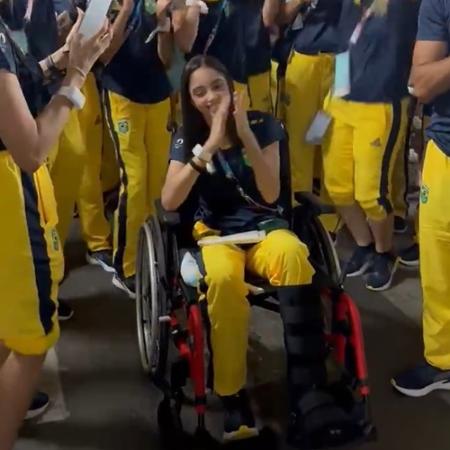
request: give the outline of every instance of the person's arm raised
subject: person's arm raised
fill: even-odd
[[[168,16],[168,10],[173,0],[157,0],[157,10],[156,14],[157,18],[157,25],[160,30],[157,37],[157,44],[158,54],[166,69],[170,68],[172,60],[174,40],[171,28],[171,20]]]
[[[0,70],[0,138],[18,166],[28,172],[34,172],[43,164],[49,152],[56,142],[68,119],[69,113],[73,106],[69,100],[57,93],[36,119],[33,117],[27,104],[16,75],[5,70]],[[77,33],[71,42],[67,74],[63,81],[63,86],[79,88],[84,84],[85,78],[95,62],[109,44],[111,39],[111,31],[108,23],[92,38],[87,40]]]

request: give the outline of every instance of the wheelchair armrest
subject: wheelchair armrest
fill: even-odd
[[[155,207],[158,219],[160,223],[166,226],[172,227],[180,224],[180,214],[177,212],[166,211],[163,207],[160,199],[159,199],[155,201]]]
[[[305,207],[310,210],[313,214],[318,216],[324,214],[332,214],[336,212],[334,206],[321,203],[320,198],[314,194],[309,192],[295,192],[294,195],[295,200]]]

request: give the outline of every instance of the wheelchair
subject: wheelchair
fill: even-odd
[[[138,249],[136,283],[137,331],[142,368],[165,396],[158,407],[158,422],[163,440],[169,448],[186,448],[186,435],[183,431],[181,412],[183,405],[190,401],[195,408],[197,419],[196,441],[210,442],[203,446],[195,444],[193,448],[213,449],[206,427],[207,391],[211,386],[211,373],[206,356],[208,345],[208,321],[196,290],[185,283],[180,273],[181,259],[184,251],[196,249],[191,233],[196,202],[195,186],[188,199],[176,213],[163,210],[160,202],[156,202],[156,215],[143,225],[140,231]],[[280,144],[280,171],[281,189],[280,202],[291,229],[309,248],[311,262],[316,271],[313,283],[320,289],[324,315],[324,330],[330,359],[343,404],[360,429],[358,441],[372,440],[376,438],[376,430],[372,422],[369,399],[370,393],[361,321],[358,310],[351,298],[343,289],[343,279],[338,258],[331,238],[319,219],[319,215],[333,212],[331,207],[322,205],[312,193],[294,193],[298,206],[292,207],[287,137]],[[266,282],[251,277],[245,281],[252,286],[248,299],[252,306],[279,312],[275,289]],[[188,399],[184,390],[190,380],[194,398]]]

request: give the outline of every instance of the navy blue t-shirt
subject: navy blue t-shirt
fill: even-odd
[[[450,1],[444,0],[422,0],[419,18],[418,32],[417,41],[429,41],[444,42],[447,46],[447,52],[446,57],[450,56]],[[433,100],[433,113],[430,125],[427,131],[429,137],[434,140],[441,150],[450,156],[450,90]]]
[[[136,103],[145,104],[151,104],[158,103],[168,98],[171,93],[171,86],[164,66],[158,55],[156,36],[149,44],[144,43],[148,36],[156,27],[156,16],[143,13],[140,26],[132,32],[109,64],[105,67],[102,77],[102,84],[105,89],[122,96]]]
[[[367,20],[357,43],[350,46],[351,62],[351,93],[346,99],[359,102],[378,103],[388,103],[400,100],[408,95],[407,89],[417,28],[417,21],[419,4],[419,0],[390,0],[387,13],[383,16],[373,15]]]
[[[294,43],[294,49],[299,53],[314,55],[320,53],[334,53],[338,52],[338,29],[342,8],[342,0],[319,0],[318,4],[305,20],[304,26],[297,34]]]
[[[218,158],[214,155],[213,162],[216,170],[215,174],[202,173],[197,180],[196,188],[199,193],[199,208],[195,215],[195,220],[201,220],[211,228],[220,230],[224,235],[254,230],[258,223],[276,216],[274,213],[253,207],[239,194],[234,181],[227,178]],[[239,145],[222,152],[223,156],[228,163],[234,175],[238,180],[245,193],[258,203],[270,207],[263,199],[257,187],[253,171],[245,156],[245,152]],[[254,111],[249,113],[250,125],[262,150],[273,143],[284,139],[284,131],[279,123],[269,114]],[[174,138],[170,154],[170,160],[186,163],[193,155],[183,146],[183,132],[181,128]]]
[[[271,46],[269,29],[265,27],[262,15],[262,9],[264,4],[264,0],[249,0],[239,4],[239,9],[243,19],[244,35],[246,46],[246,61],[247,75],[249,76],[262,74],[270,70],[271,66],[271,55],[272,51]]]
[[[208,43],[213,35],[213,31],[218,24],[217,31],[208,49],[207,54],[215,57],[221,61],[227,69],[235,81],[242,83],[247,83],[246,54],[246,40],[243,16],[240,12],[241,4],[238,0],[221,0],[217,1],[208,2],[208,6],[209,10],[208,14],[201,15],[197,34],[192,50],[187,56],[187,61],[193,57],[204,53]]]

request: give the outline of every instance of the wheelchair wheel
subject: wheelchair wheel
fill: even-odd
[[[136,308],[138,340],[142,366],[145,372],[156,378],[164,376],[167,361],[170,320],[168,308],[167,294],[166,271],[164,244],[159,223],[156,218],[151,218],[140,230],[138,250],[136,280]]]

